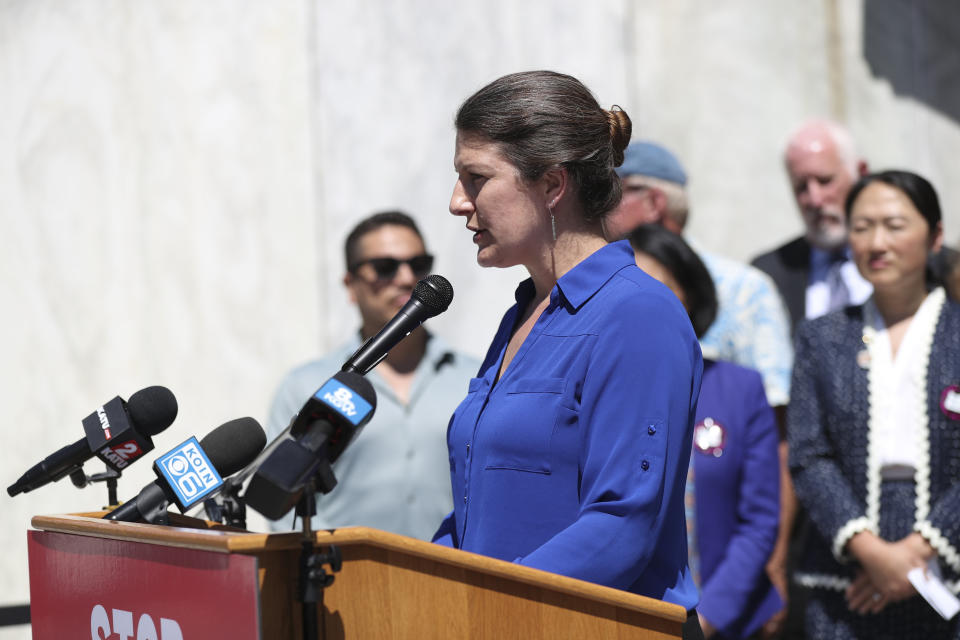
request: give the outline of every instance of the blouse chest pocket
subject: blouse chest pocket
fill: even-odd
[[[499,402],[491,402],[487,408],[496,415],[487,415],[485,422],[492,427],[482,433],[488,453],[483,467],[489,470],[511,470],[545,474],[550,474],[554,432],[561,417],[572,412],[562,404],[566,383],[565,378],[520,378],[509,384]]]
[[[468,393],[455,410],[448,423],[447,434],[447,441],[449,461],[451,472],[456,470],[456,452],[469,444],[473,438],[473,427],[483,407],[488,387],[488,383],[482,378],[470,378],[468,385]]]

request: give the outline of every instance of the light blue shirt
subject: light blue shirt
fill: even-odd
[[[468,381],[477,370],[480,361],[453,350],[436,336],[429,336],[425,355],[416,370],[408,403],[403,404],[376,369],[366,375],[377,393],[376,414],[333,465],[338,484],[330,494],[317,496],[317,513],[312,522],[314,529],[324,529],[348,526],[365,526],[422,539],[429,539],[451,507],[449,467],[445,436],[449,418],[467,390]],[[267,431],[270,439],[278,437],[311,394],[338,371],[361,343],[358,335],[322,359],[303,364],[288,374],[277,391],[268,418]],[[294,520],[292,511],[280,521],[270,523],[271,530],[290,531]]]
[[[688,317],[679,301],[666,287],[641,271],[626,240],[603,246],[560,278],[550,294],[550,300],[501,378],[495,379],[518,314],[532,302],[534,284],[526,279],[517,290],[517,304],[506,313],[478,375],[451,422],[448,439],[455,508],[434,539],[439,543],[679,604],[690,610],[697,604],[697,591],[687,567],[683,490],[691,451],[693,419],[702,370],[701,353]]]
[[[827,280],[832,261],[829,253],[812,246],[810,254],[810,267],[808,283],[805,295],[805,318],[810,319],[816,318],[836,309],[831,308],[831,291]],[[849,293],[849,299],[846,304],[851,306],[863,304],[870,296],[873,290],[872,285],[862,277],[856,265],[850,257],[850,251],[848,247],[844,252],[846,256],[840,269],[840,276]]]
[[[715,254],[697,249],[715,284],[718,301],[717,318],[700,341],[705,358],[728,361],[757,371],[761,374],[768,403],[772,406],[788,405],[793,358],[793,351],[788,314],[773,281],[759,269]]]

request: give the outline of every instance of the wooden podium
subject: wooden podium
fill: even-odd
[[[214,638],[274,640],[301,640],[301,606],[296,600],[300,533],[266,534],[243,532],[188,518],[177,518],[173,527],[107,521],[89,515],[35,516],[29,538],[32,625],[35,640],[70,637],[145,640],[187,640]],[[317,609],[323,639],[404,639],[569,638],[654,639],[679,638],[686,613],[681,606],[365,527],[316,532],[319,546],[336,545],[342,551],[343,563]]]

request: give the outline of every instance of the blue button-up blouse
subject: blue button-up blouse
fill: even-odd
[[[454,508],[434,538],[439,543],[672,602],[693,610],[698,596],[688,570],[683,499],[685,478],[691,450],[692,426],[703,366],[699,347],[685,310],[670,290],[637,268],[631,246],[623,240],[600,249],[560,278],[550,295],[550,301],[500,380],[495,379],[517,318],[535,294],[531,279],[521,283],[516,292],[517,304],[506,313],[479,372],[451,420],[448,437]]]

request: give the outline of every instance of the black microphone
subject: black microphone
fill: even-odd
[[[258,465],[244,495],[245,503],[267,517],[276,521],[297,504],[308,485],[315,481],[318,492],[327,493],[335,487],[336,479],[330,466],[372,417],[376,407],[376,394],[369,382],[362,377],[378,364],[396,344],[426,320],[446,310],[453,298],[453,288],[444,277],[433,273],[417,283],[409,301],[376,335],[366,341],[344,364],[341,370],[313,395],[294,418],[286,432]]]
[[[110,468],[118,473],[154,448],[151,437],[169,427],[176,418],[178,407],[172,392],[161,386],[151,386],[134,393],[128,402],[117,396],[100,407],[82,421],[86,437],[55,452],[23,474],[17,482],[7,488],[8,495],[12,497],[60,479],[78,469],[87,460],[94,456],[98,457]]]
[[[416,285],[410,299],[398,313],[374,336],[366,341],[343,365],[342,371],[357,372],[363,376],[376,366],[396,344],[426,320],[445,311],[453,298],[453,288],[447,279],[437,274],[431,274],[420,280]]]
[[[320,473],[321,491],[328,492],[335,486],[336,480],[329,468],[346,447],[372,417],[376,407],[376,395],[371,383],[355,372],[341,371],[331,378],[310,397],[292,421],[287,433],[257,468],[243,497],[246,504],[268,518],[278,520],[297,503],[311,480]]]
[[[157,459],[153,467],[159,478],[145,486],[138,495],[105,515],[103,519],[131,522],[142,520],[163,525],[166,521],[166,510],[172,502],[183,512],[210,496],[224,484],[223,478],[237,472],[253,461],[266,444],[266,435],[256,420],[246,417],[230,421],[218,427],[198,443],[193,437]]]

